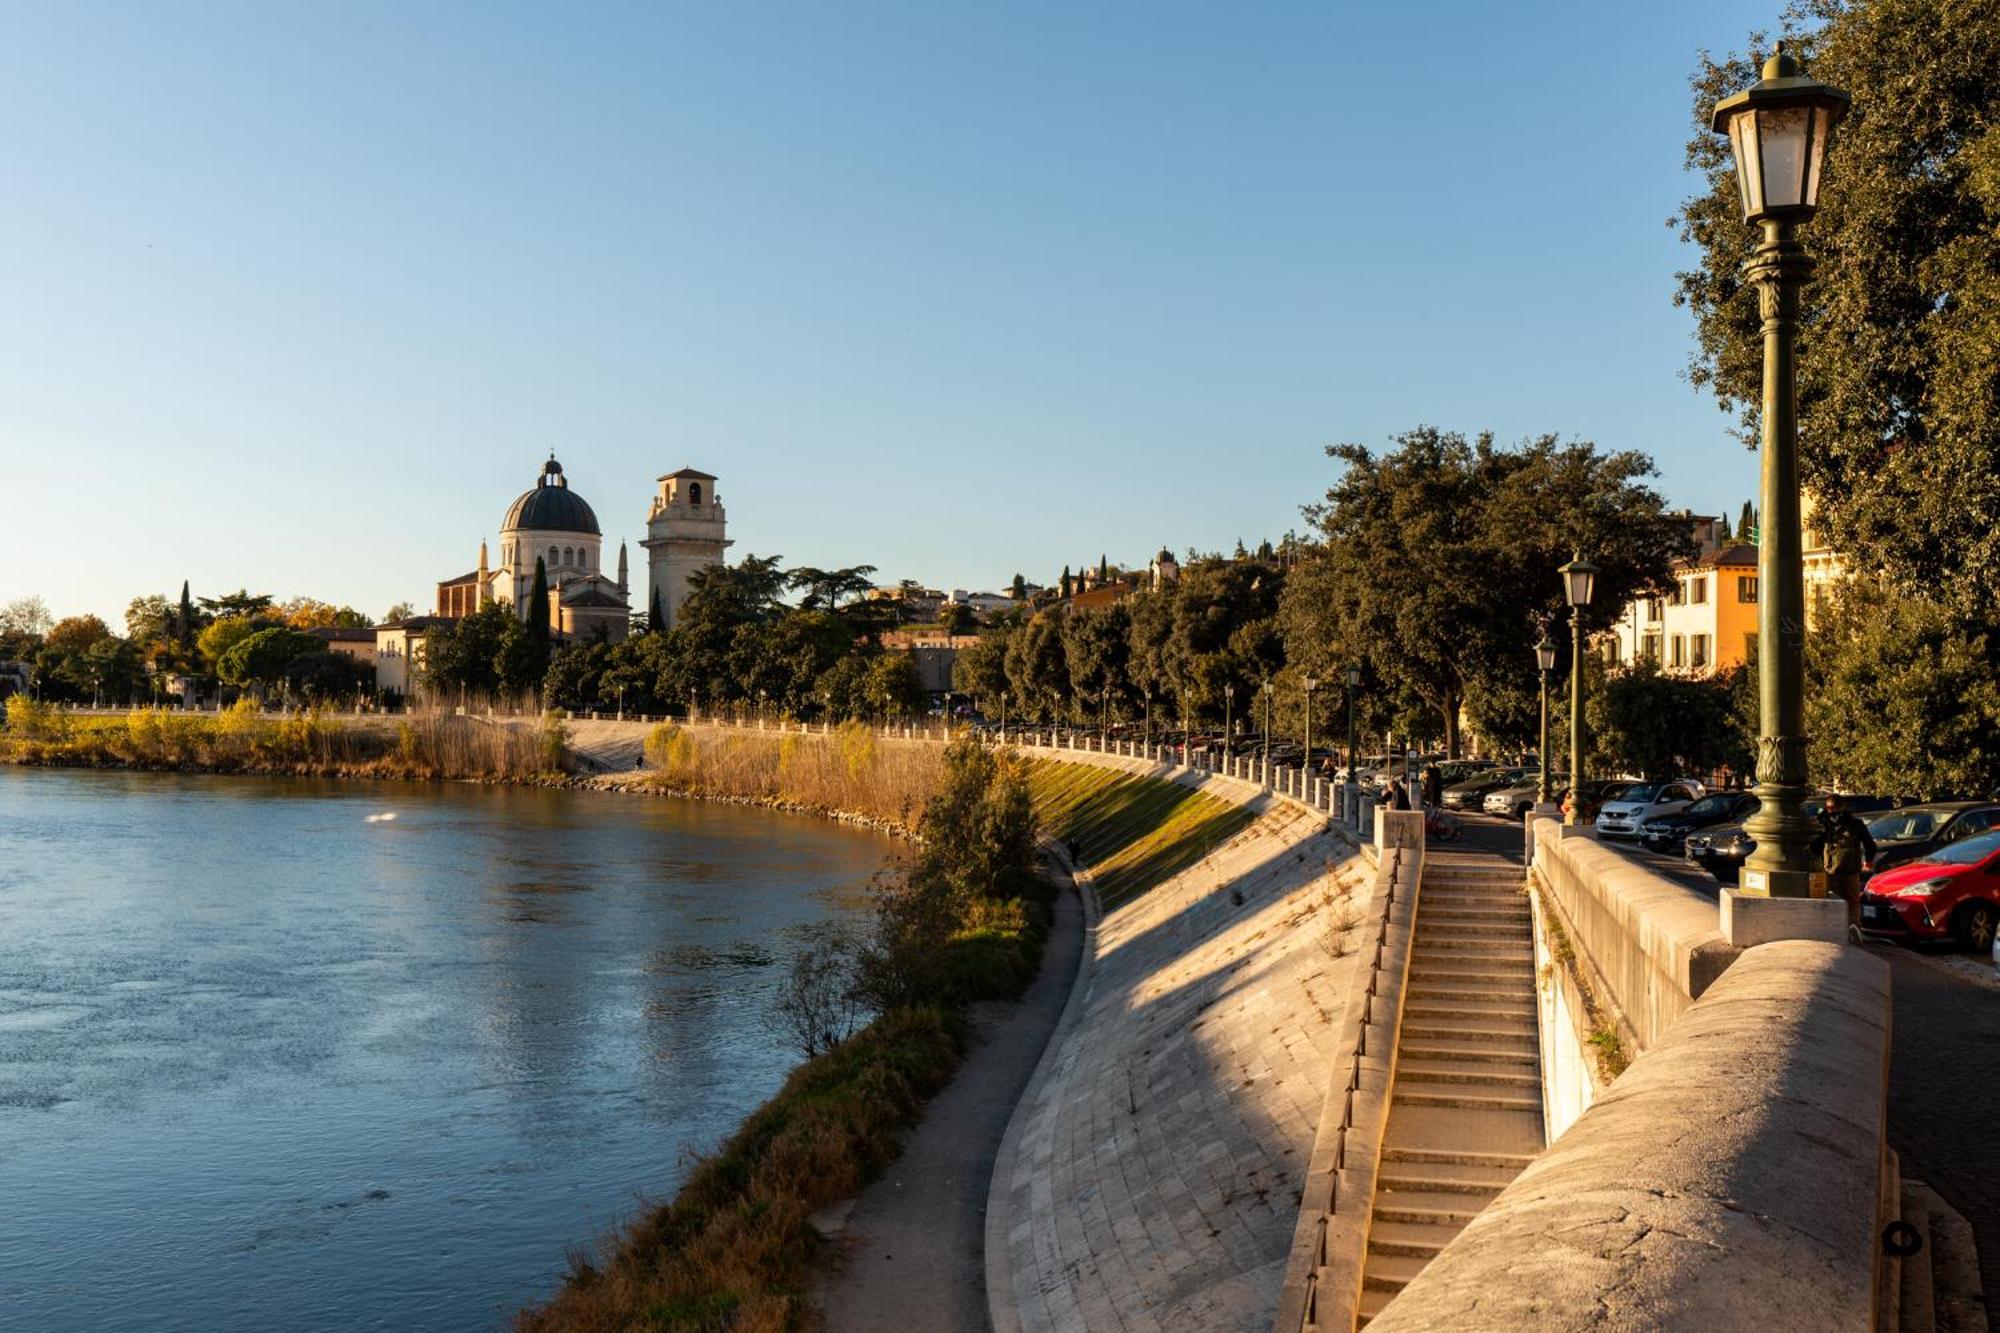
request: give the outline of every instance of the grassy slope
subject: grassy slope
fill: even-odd
[[[1108,910],[1133,898],[1187,868],[1248,825],[1255,817],[1251,811],[1178,785],[1089,765],[1037,760],[1030,766],[1030,786],[1039,822],[1051,837],[1076,840],[1097,884],[1102,905]]]

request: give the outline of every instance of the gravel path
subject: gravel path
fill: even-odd
[[[1040,975],[1020,1002],[983,1004],[974,1010],[975,1043],[950,1085],[932,1101],[900,1158],[858,1197],[841,1233],[847,1262],[826,1284],[822,1296],[829,1333],[986,1333],[989,1323],[985,1278],[986,1205],[993,1166],[1009,1119],[1064,1008],[1082,952],[1082,912],[1076,893],[1068,888],[1058,898]]]

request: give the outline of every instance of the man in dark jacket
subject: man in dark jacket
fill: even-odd
[[[1421,789],[1424,805],[1431,810],[1441,807],[1442,800],[1443,784],[1441,771],[1435,763],[1425,766],[1421,776]]]
[[[1845,899],[1848,905],[1850,938],[1859,943],[1860,901],[1862,874],[1871,868],[1877,853],[1877,847],[1866,825],[1847,808],[1841,794],[1831,794],[1825,798],[1819,817],[1822,862],[1828,878],[1828,891]]]
[[[1391,778],[1387,795],[1387,805],[1390,810],[1405,811],[1410,809],[1411,805],[1407,789],[1401,778]]]

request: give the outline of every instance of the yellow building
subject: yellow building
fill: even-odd
[[[1757,547],[1745,544],[1720,545],[1717,519],[1694,518],[1699,555],[1676,566],[1672,587],[1660,595],[1639,598],[1628,604],[1617,623],[1596,641],[1609,666],[1649,660],[1665,672],[1703,678],[1745,665],[1755,657],[1758,609]]]

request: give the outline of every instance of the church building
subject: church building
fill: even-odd
[[[580,641],[622,641],[629,633],[631,613],[627,553],[621,543],[614,577],[602,570],[602,532],[592,507],[570,487],[561,464],[551,455],[533,487],[515,499],[501,521],[497,564],[486,542],[481,543],[477,570],[437,584],[436,616],[455,620],[495,601],[523,609],[531,598],[537,557],[543,562],[549,591],[546,612],[551,629]],[[697,570],[723,561],[727,546],[726,520],[712,474],[685,468],[658,479],[643,544],[649,556],[646,608],[657,629],[671,628]]]

